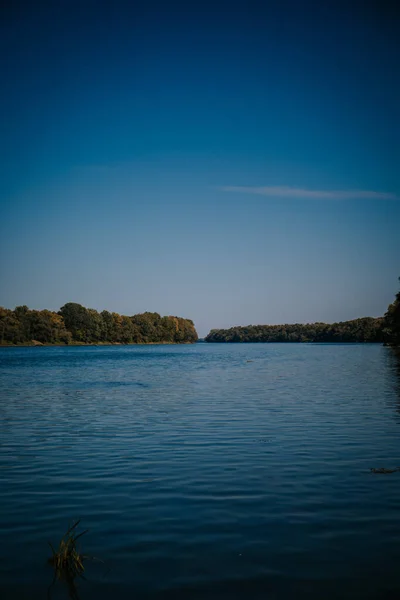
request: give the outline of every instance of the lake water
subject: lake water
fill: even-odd
[[[247,344],[199,344],[190,346],[156,346],[36,348],[0,348],[0,599],[67,598],[69,592],[64,582],[53,583],[47,541],[57,542],[73,518],[82,518],[82,527],[90,530],[81,540],[82,551],[106,561],[86,563],[86,580],[75,581],[79,600],[119,598],[214,599],[293,599],[400,598],[400,473],[376,476],[369,468],[400,466],[400,368],[391,349],[375,345]]]

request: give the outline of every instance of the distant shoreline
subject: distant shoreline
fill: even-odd
[[[30,310],[27,305],[18,306],[13,310],[0,307],[0,345],[4,346],[79,345],[115,345],[169,343],[189,343],[197,341],[198,337],[193,321],[182,317],[170,316],[161,317],[160,313],[148,312],[127,316],[105,310],[99,313],[96,309],[87,308],[77,303],[68,302],[57,312],[46,310]]]
[[[338,322],[329,324],[320,322],[301,324],[256,325],[238,326],[227,329],[212,329],[205,339],[206,343],[247,343],[251,342],[259,343],[384,343],[384,317],[365,317],[348,321]]]
[[[43,347],[71,347],[86,346],[90,347],[103,346],[132,346],[165,345],[189,345],[197,343],[195,342],[167,342],[163,341],[157,342],[144,342],[140,343],[134,342],[125,343],[119,342],[105,342],[87,343],[83,342],[59,343],[44,343],[32,341],[31,343],[26,342],[18,344],[0,344],[0,348],[11,348],[34,347],[38,348]]]

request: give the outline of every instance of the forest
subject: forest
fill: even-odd
[[[307,342],[332,343],[383,343],[392,346],[400,346],[400,291],[398,291],[392,304],[390,304],[384,316],[378,318],[366,317],[353,320],[329,324],[319,322],[307,324],[261,325],[238,326],[227,329],[212,329],[205,339],[206,342],[234,343],[239,342]]]
[[[396,294],[394,302],[390,304],[384,317],[384,325],[383,336],[385,344],[398,347],[400,346],[400,289]],[[400,284],[400,277],[399,282]]]
[[[322,323],[302,324],[264,325],[255,325],[233,327],[229,329],[212,329],[205,339],[206,342],[327,342],[331,343],[336,342],[383,342],[383,318],[371,318],[367,317],[344,322],[329,324]]]
[[[191,320],[173,316],[162,317],[157,313],[147,312],[129,317],[105,310],[101,312],[88,308],[76,303],[67,303],[57,312],[46,310],[31,310],[26,306],[19,306],[12,310],[0,307],[0,344],[4,345],[45,344],[97,344],[194,343],[198,338],[196,330]]]

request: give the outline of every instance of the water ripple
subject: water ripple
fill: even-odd
[[[400,466],[400,366],[390,349],[374,345],[312,345],[272,344],[217,345],[200,344],[193,346],[31,348],[0,349],[0,526],[3,542],[0,547],[0,598],[45,598],[52,574],[46,564],[48,540],[56,541],[72,518],[80,517],[90,532],[85,538],[85,550],[108,561],[106,571],[96,564],[88,567],[88,580],[79,583],[80,600],[116,597],[157,598],[389,598],[400,590],[400,522],[399,517],[400,473],[374,475],[369,468]]]

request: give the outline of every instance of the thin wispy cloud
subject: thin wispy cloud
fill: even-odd
[[[309,199],[346,200],[359,199],[394,200],[400,200],[396,194],[384,192],[367,190],[319,190],[299,188],[284,186],[265,186],[261,187],[251,186],[223,186],[218,189],[224,192],[234,192],[261,195],[271,197]]]

